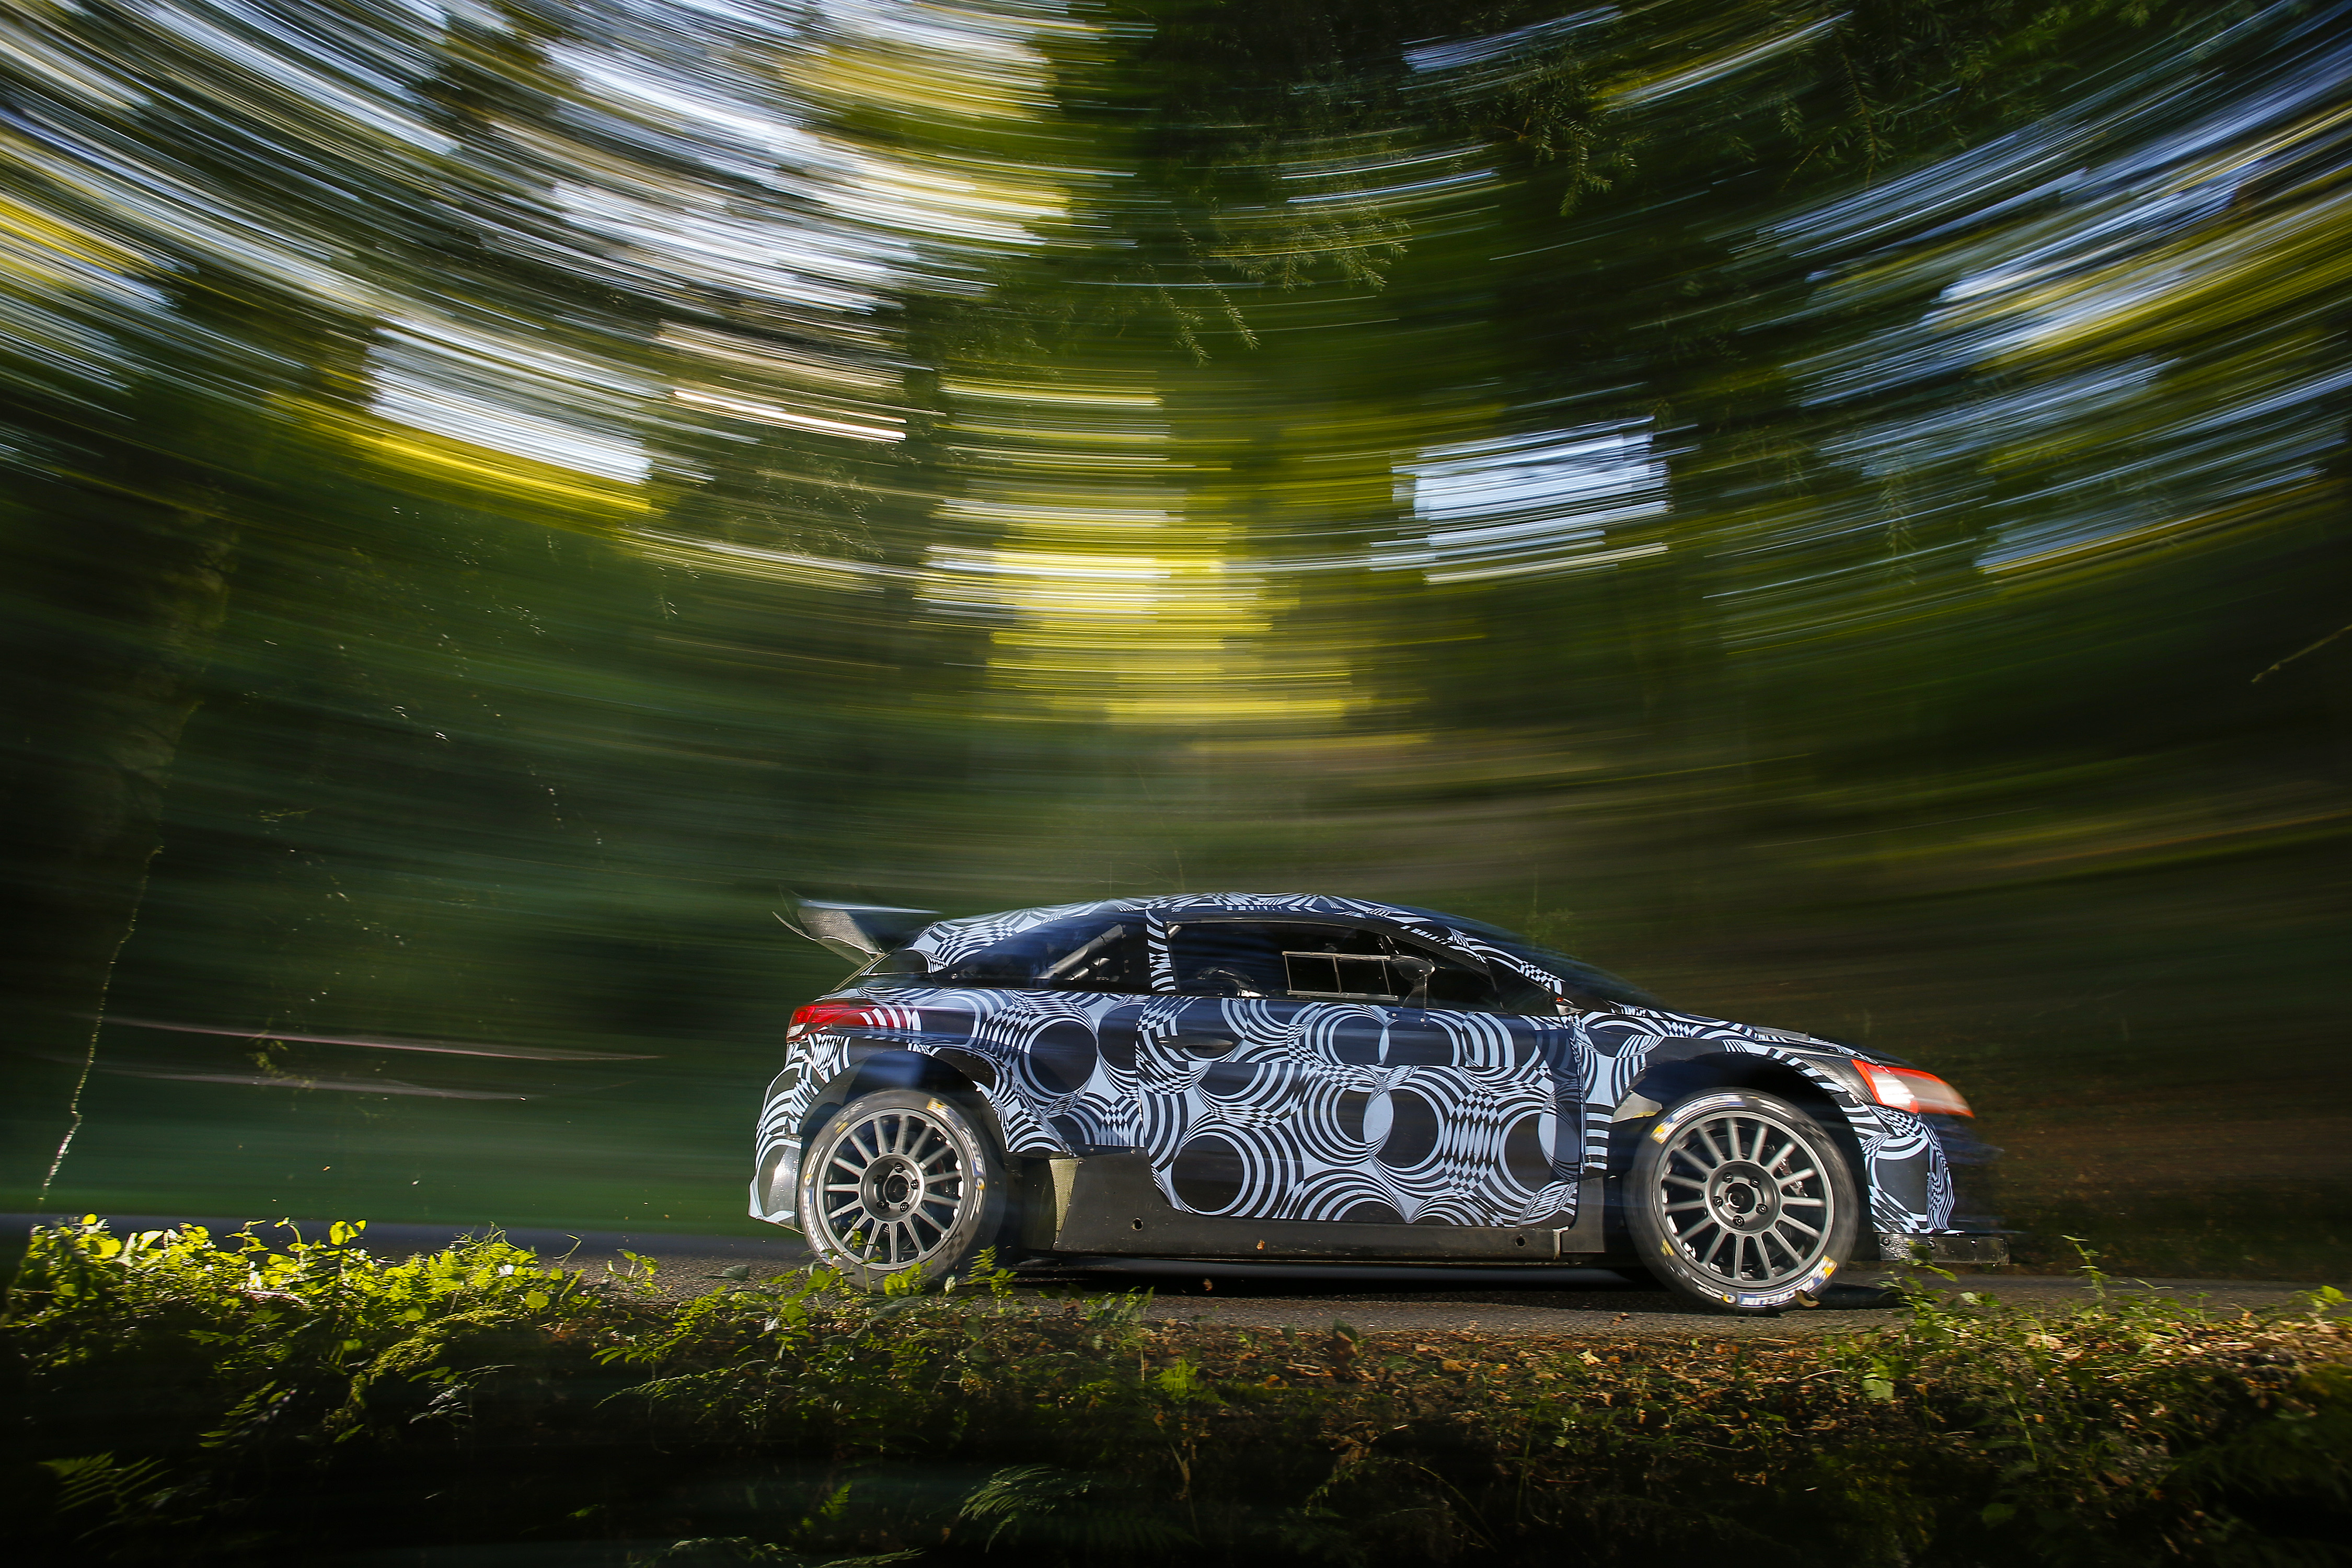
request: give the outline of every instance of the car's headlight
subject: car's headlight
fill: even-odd
[[[1874,1098],[1883,1106],[1916,1114],[1948,1114],[1972,1117],[1974,1112],[1963,1096],[1948,1083],[1932,1074],[1912,1068],[1890,1067],[1858,1060],[1854,1063]]]

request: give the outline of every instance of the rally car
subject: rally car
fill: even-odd
[[[751,1214],[803,1231],[816,1256],[868,1287],[911,1269],[933,1282],[953,1278],[987,1247],[998,1256],[1640,1266],[1685,1300],[1711,1310],[1762,1314],[1814,1303],[1852,1261],[1926,1257],[1979,1265],[2000,1260],[2004,1244],[1987,1218],[1968,1213],[1954,1176],[1987,1158],[1958,1090],[1897,1058],[1798,1033],[1676,1012],[1626,981],[1488,924],[1412,907],[1316,895],[1213,894],[1116,899],[950,920],[876,906],[803,903],[800,930],[865,963],[840,988],[797,1011],[760,1118]]]

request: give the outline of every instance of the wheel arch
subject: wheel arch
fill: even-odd
[[[1707,1089],[1749,1089],[1773,1093],[1816,1114],[1833,1129],[1845,1123],[1845,1111],[1821,1083],[1790,1062],[1775,1058],[1727,1050],[1653,1064],[1634,1080],[1632,1090],[1664,1105]]]
[[[1006,1157],[1007,1142],[1003,1126],[976,1073],[941,1057],[893,1046],[879,1046],[856,1056],[824,1085],[801,1121],[799,1134],[803,1142],[813,1138],[851,1101],[869,1092],[896,1089],[923,1090],[951,1099],[980,1120],[982,1131],[994,1140],[1000,1158]]]
[[[1788,1059],[1743,1052],[1717,1051],[1653,1064],[1636,1079],[1629,1090],[1667,1108],[1691,1095],[1711,1089],[1748,1089],[1776,1095],[1806,1112],[1837,1142],[1867,1215],[1872,1209],[1873,1186],[1868,1163],[1846,1110],[1822,1082]],[[1646,1119],[1614,1124],[1611,1163],[1612,1179],[1628,1168],[1632,1145],[1649,1122]]]

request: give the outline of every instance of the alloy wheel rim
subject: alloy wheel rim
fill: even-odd
[[[832,1143],[817,1183],[818,1213],[834,1246],[869,1266],[891,1269],[911,1266],[939,1252],[961,1215],[969,1183],[961,1145],[944,1122],[921,1111],[892,1109],[863,1116]]]
[[[1831,1192],[1821,1157],[1801,1136],[1778,1120],[1746,1111],[1719,1111],[1685,1126],[1667,1151],[1659,1181],[1664,1219],[1681,1254],[1692,1266],[1729,1286],[1749,1290],[1784,1285],[1805,1278],[1827,1249],[1832,1221]]]

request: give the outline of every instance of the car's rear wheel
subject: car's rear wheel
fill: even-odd
[[[1852,1255],[1859,1222],[1859,1191],[1841,1143],[1805,1112],[1776,1096],[1749,1090],[1717,1089],[1693,1095],[1669,1109],[1643,1134],[1627,1179],[1626,1215],[1643,1262],[1666,1289],[1704,1310],[1750,1314],[1769,1313],[1815,1299]]]
[[[998,1244],[1004,1229],[1008,1187],[1000,1156],[976,1114],[944,1096],[893,1089],[864,1095],[852,1101],[813,1136],[803,1163],[799,1194],[805,1236],[818,1259],[866,1289],[880,1289],[890,1278],[919,1270],[924,1284],[937,1286],[964,1272],[983,1249]]]

